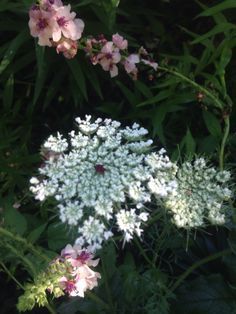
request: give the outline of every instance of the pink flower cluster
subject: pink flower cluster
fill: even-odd
[[[64,56],[69,59],[73,58],[77,54],[78,44],[78,40],[81,38],[84,27],[84,22],[80,19],[76,18],[76,14],[71,11],[71,5],[64,6],[61,0],[40,0],[39,3],[32,6],[29,13],[30,18],[29,23],[30,32],[33,37],[38,37],[38,43],[42,46],[52,46],[56,48],[57,53],[63,53]],[[111,77],[114,77],[118,75],[118,64],[120,64],[131,77],[136,80],[138,76],[138,64],[143,64],[148,66],[156,71],[158,66],[151,58],[145,49],[141,47],[137,53],[129,54],[128,49],[128,41],[117,33],[112,36],[112,40],[109,41],[102,35],[97,39],[92,36],[86,39],[80,40],[80,46],[83,47],[90,59],[93,65],[100,64],[104,71],[108,71]]]
[[[61,0],[40,0],[38,4],[33,5],[30,10],[29,13],[30,18],[29,23],[30,32],[33,37],[38,37],[38,44],[42,46],[51,46],[55,47],[58,53],[62,52],[66,58],[72,58],[76,55],[77,51],[77,40],[80,39],[84,28],[84,22],[80,19],[76,18],[76,13],[71,12],[71,5],[64,6]]]
[[[142,63],[151,67],[156,71],[158,66],[155,62],[151,60],[150,56],[145,49],[141,47],[137,54],[129,54],[127,48],[128,50],[128,41],[121,36],[117,33],[112,36],[112,41],[106,40],[104,36],[100,35],[98,39],[93,38],[88,38],[86,41],[85,50],[91,61],[93,65],[100,64],[105,71],[109,71],[112,78],[118,75],[118,62],[122,65],[127,73],[136,81],[138,75],[138,71],[137,64]]]
[[[68,273],[59,279],[60,287],[70,296],[77,296],[84,297],[85,290],[91,290],[98,285],[97,280],[101,277],[100,273],[94,271],[89,267],[95,267],[98,265],[99,259],[93,260],[93,254],[87,250],[83,250],[80,246],[76,245],[72,246],[68,244],[62,251],[61,254],[60,261],[64,262],[68,265]]]

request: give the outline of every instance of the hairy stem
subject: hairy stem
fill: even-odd
[[[231,249],[227,249],[220,252],[218,252],[200,260],[195,263],[184,272],[173,285],[170,290],[172,292],[186,279],[194,270],[201,266],[210,262],[223,256],[227,255],[231,253]]]
[[[230,122],[228,114],[224,119],[225,126],[224,128],[224,132],[221,144],[219,155],[219,160],[220,170],[223,170],[224,168],[224,155],[226,142],[229,134],[230,128]]]
[[[165,72],[169,73],[179,78],[188,83],[198,90],[202,92],[202,93],[210,98],[214,102],[215,106],[221,109],[223,108],[223,105],[219,99],[212,93],[207,89],[189,78],[183,75],[183,74],[165,67],[159,66],[158,65],[158,69]]]

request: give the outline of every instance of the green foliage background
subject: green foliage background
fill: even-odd
[[[74,237],[59,223],[53,204],[41,205],[35,202],[28,191],[29,179],[35,172],[40,162],[39,148],[45,138],[58,130],[65,132],[72,129],[75,117],[87,114],[118,119],[126,125],[136,121],[149,129],[157,147],[165,147],[174,160],[196,154],[208,155],[215,164],[229,168],[234,172],[236,148],[235,67],[236,28],[235,23],[236,4],[234,0],[183,1],[179,0],[162,1],[120,0],[91,0],[71,1],[72,7],[85,22],[85,35],[97,35],[103,33],[107,38],[117,32],[129,40],[130,51],[135,51],[141,44],[149,50],[160,65],[157,76],[151,80],[148,71],[140,73],[139,80],[134,82],[122,71],[116,79],[110,79],[109,74],[91,65],[81,50],[74,60],[66,60],[52,49],[39,47],[28,31],[28,11],[32,1],[1,0],[0,7],[0,165],[1,228],[7,228],[16,238],[1,235],[1,251],[0,264],[2,271],[6,266],[22,283],[34,275],[24,261],[25,256],[39,271],[46,264],[36,259],[30,245],[35,244],[46,255],[52,257]],[[186,234],[169,228],[164,229],[155,222],[144,239],[145,251],[142,255],[134,246],[124,250],[111,244],[105,248],[102,258],[103,279],[97,293],[107,302],[114,313],[173,313],[206,314],[211,312],[224,314],[236,313],[235,292],[236,279],[235,258],[235,224],[216,230],[212,228],[206,231],[191,235],[186,254]],[[65,300],[56,303],[58,313],[105,313],[103,307],[90,300]],[[1,295],[2,313],[14,313],[17,295],[21,293],[13,284],[8,275],[1,273],[1,283],[10,288]],[[172,282],[198,261],[218,253],[225,252],[222,256],[210,263],[199,267],[173,291],[170,287]],[[148,261],[151,257],[156,267],[152,267]],[[18,237],[23,237],[26,242],[19,241]],[[175,244],[170,240],[175,235]]]

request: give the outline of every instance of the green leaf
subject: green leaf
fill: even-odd
[[[0,75],[4,71],[11,62],[16,54],[21,45],[28,39],[28,30],[23,30],[25,31],[22,31],[16,36],[14,40],[11,41],[10,45],[5,54],[0,64]]]
[[[174,314],[181,314],[185,313],[190,314],[207,314],[211,313],[218,314],[236,314],[236,298],[235,291],[231,290],[227,284],[222,276],[217,274],[206,277],[201,277],[186,283],[179,289],[178,289],[176,297],[177,301],[173,304]]]
[[[33,102],[33,106],[35,105],[38,99],[43,88],[46,77],[46,74],[48,70],[49,66],[49,65],[46,64],[45,59],[45,47],[42,47],[35,43],[36,54],[37,64],[37,74],[34,91]]]
[[[205,11],[198,15],[199,16],[210,16],[223,11],[227,9],[231,9],[236,8],[236,1],[234,0],[225,0],[220,3],[210,8],[205,10]]]
[[[20,213],[18,209],[16,209],[9,204],[4,208],[3,218],[4,217],[5,224],[11,228],[17,233],[21,235],[22,235],[26,232],[27,228],[27,222],[24,216]]]
[[[169,90],[164,90],[160,92],[156,95],[155,96],[148,99],[147,100],[137,104],[137,107],[140,107],[152,104],[157,103],[167,98],[171,95],[171,91],[168,89]]]
[[[43,224],[36,228],[32,231],[30,233],[28,236],[28,241],[32,243],[35,243],[39,238],[45,229],[47,225],[47,223],[46,223],[44,224]]]
[[[3,95],[3,103],[6,110],[10,110],[11,106],[12,106],[13,98],[13,94],[14,80],[13,75],[12,73],[9,77],[9,78],[6,83]]]
[[[185,147],[186,153],[187,155],[191,155],[195,153],[196,147],[196,143],[189,128],[188,128],[184,139],[185,143]]]
[[[57,251],[62,249],[66,244],[70,243],[70,240],[68,234],[68,230],[67,230],[65,225],[64,224],[60,224],[56,223],[51,225],[50,225],[47,230],[47,233],[48,245],[51,250]]]
[[[234,24],[230,23],[221,23],[223,24],[219,24],[214,27],[208,32],[201,36],[199,36],[194,40],[190,43],[193,44],[199,43],[201,42],[208,38],[220,33],[223,33],[229,30],[236,29],[236,26]]]
[[[107,279],[111,278],[114,273],[116,269],[116,264],[115,266],[116,260],[116,253],[115,248],[113,243],[111,242],[103,248],[102,255],[102,262],[104,267],[106,271],[106,276],[109,278]]]
[[[80,91],[86,100],[88,100],[88,96],[87,91],[86,84],[83,72],[82,71],[81,67],[79,63],[76,59],[71,59],[73,60],[66,60],[68,65],[75,80]]]
[[[204,121],[208,130],[210,133],[212,135],[217,138],[221,138],[222,134],[222,132],[221,125],[219,121],[215,116],[215,115],[208,111],[204,111],[206,110],[202,111]]]

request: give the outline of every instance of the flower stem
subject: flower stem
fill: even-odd
[[[230,122],[228,114],[224,119],[225,126],[224,128],[224,132],[221,144],[219,155],[219,160],[220,170],[223,170],[224,168],[224,155],[226,142],[229,134],[230,128]]]
[[[201,266],[208,263],[225,255],[227,255],[231,253],[231,249],[227,249],[220,252],[218,252],[200,260],[195,263],[184,272],[178,279],[171,288],[170,291],[173,292],[186,278],[187,277],[196,269]]]
[[[53,308],[48,302],[45,306],[51,314],[56,314],[56,312]]]
[[[189,78],[183,75],[183,74],[165,67],[159,66],[158,67],[159,71],[160,70],[171,74],[182,79],[184,81],[188,83],[207,96],[212,100],[214,101],[215,108],[216,107],[217,107],[221,109],[223,108],[223,105],[219,99],[207,89]]]

